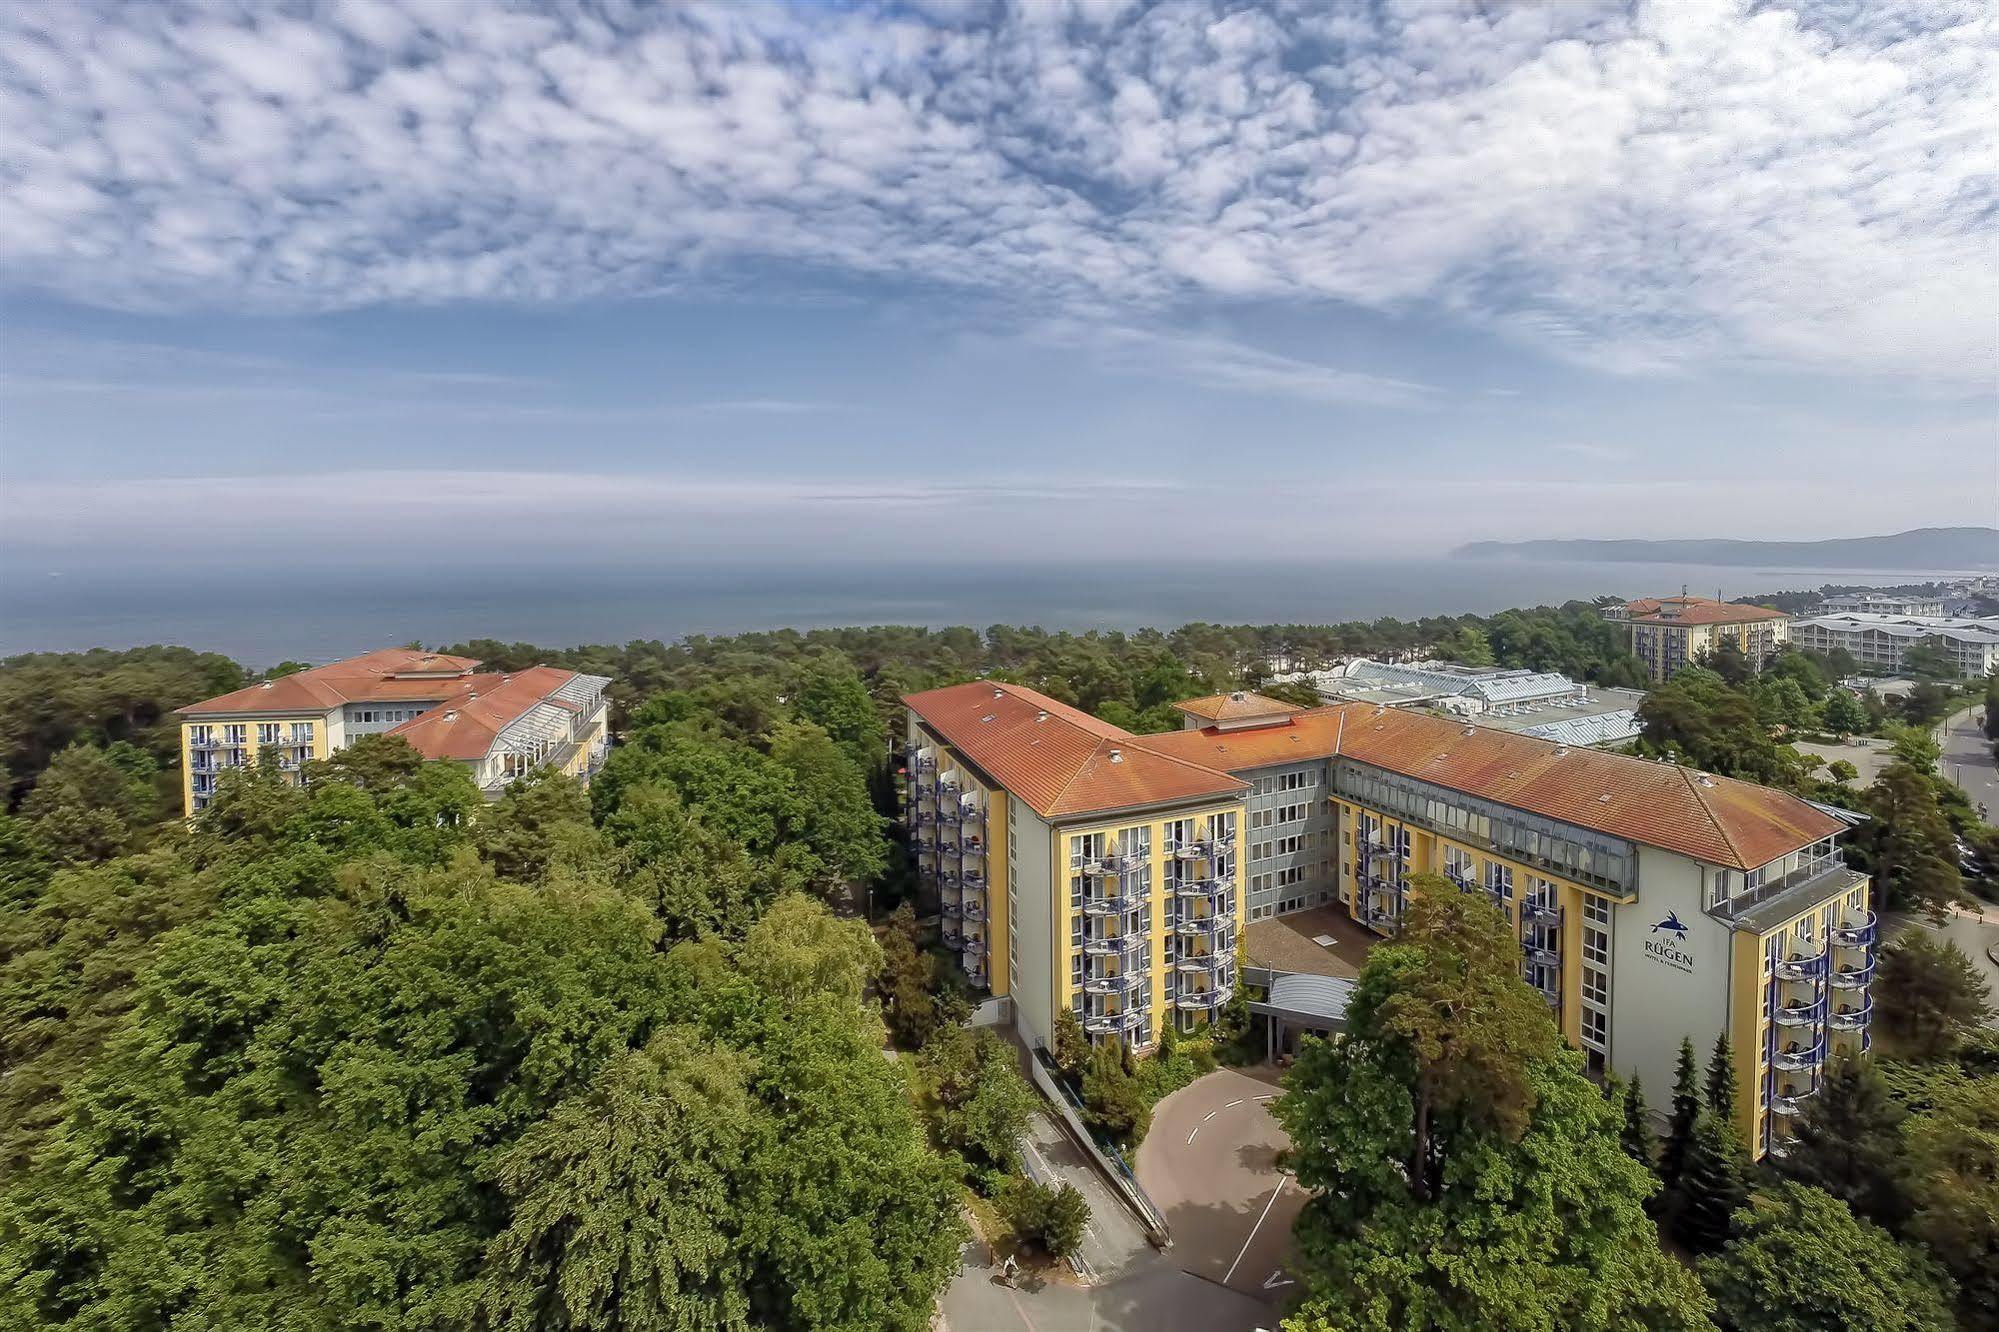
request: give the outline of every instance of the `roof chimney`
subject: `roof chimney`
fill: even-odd
[[[1113,763],[1122,763],[1122,758],[1121,750],[1117,748],[1112,748],[1109,753],[1109,761]]]
[[[1561,757],[1566,756],[1569,752],[1569,746],[1558,744],[1553,751],[1554,757]]]
[[[1049,715],[1045,708],[1037,711],[1036,722],[1045,722]]]
[[[458,715],[457,711],[455,710],[447,710],[443,715],[443,721],[448,722],[455,721]]]
[[[267,680],[260,683],[260,688],[268,690],[272,688],[274,682]]]

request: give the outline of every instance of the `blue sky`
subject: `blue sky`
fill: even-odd
[[[12,5],[0,17],[0,550],[46,562],[194,560],[194,550],[278,549],[310,559],[371,543],[413,553],[537,547],[599,557],[865,559],[924,547],[1038,558],[1413,553],[1492,536],[1826,536],[1999,519],[1993,99],[1999,55],[1982,4],[1459,7],[1088,3],[538,9],[352,0],[320,5]]]

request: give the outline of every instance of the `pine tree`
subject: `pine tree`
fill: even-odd
[[[1698,1087],[1696,1056],[1690,1039],[1683,1039],[1678,1060],[1669,1129],[1659,1159],[1659,1175],[1669,1191],[1676,1189],[1681,1177],[1701,1103]]]
[[[1707,1066],[1705,1083],[1706,1105],[1724,1126],[1734,1126],[1737,1104],[1738,1086],[1731,1048],[1725,1034],[1718,1034]]]
[[[1681,1242],[1698,1253],[1717,1251],[1729,1238],[1733,1213],[1747,1201],[1748,1187],[1745,1155],[1734,1129],[1710,1110],[1699,1113],[1687,1147],[1675,1201],[1673,1230]]]
[[[1627,1154],[1650,1170],[1655,1168],[1656,1144],[1642,1090],[1642,1079],[1635,1075],[1623,1096],[1624,1123],[1621,1132],[1621,1142]]]
[[[1906,1111],[1892,1098],[1879,1072],[1864,1058],[1843,1053],[1834,1059],[1819,1093],[1805,1102],[1792,1139],[1778,1163],[1784,1175],[1822,1189],[1845,1201],[1856,1215],[1895,1229],[1906,1216],[1902,1135]]]

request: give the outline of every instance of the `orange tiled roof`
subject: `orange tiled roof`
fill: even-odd
[[[1785,613],[1768,608],[1693,596],[1676,596],[1659,599],[1648,598],[1628,603],[1627,610],[1632,620],[1647,623],[1695,625],[1723,624],[1788,619]],[[1660,613],[1670,606],[1678,609],[1669,615]]]
[[[411,720],[392,728],[388,733],[403,738],[427,758],[447,758],[471,761],[485,757],[501,730],[540,703],[547,702],[566,711],[576,711],[576,705],[548,697],[574,677],[575,671],[538,666],[510,675],[491,673],[467,677],[468,688],[457,696]]]
[[[480,664],[477,660],[410,649],[383,649],[254,685],[177,709],[182,715],[195,716],[284,711],[326,711],[347,703],[440,700],[464,689],[463,682]]]
[[[1296,706],[1254,692],[1236,691],[1188,700],[1173,704],[1175,708],[1195,717],[1211,721],[1238,721],[1251,718],[1276,717],[1305,710]]]
[[[1839,831],[1844,825],[1793,795],[1756,784],[1694,772],[1681,766],[1589,749],[1570,749],[1545,740],[1407,710],[1351,702],[1296,714],[1285,724],[1234,733],[1208,728],[1144,737],[1138,742],[1162,754],[1235,771],[1337,754],[1514,808],[1736,869],[1752,869]]]
[[[1047,819],[1202,798],[1240,796],[1247,784],[1223,772],[1152,750],[1124,730],[1023,686],[983,680],[910,695],[902,701],[951,746],[1009,792]]]

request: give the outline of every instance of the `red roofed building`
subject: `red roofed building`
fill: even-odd
[[[1010,999],[1023,1037],[1052,1049],[1054,1016],[1070,1009],[1093,1038],[1148,1045],[1168,1020],[1187,1027],[1211,1018],[1238,982],[1238,963],[1274,984],[1286,971],[1256,959],[1259,935],[1288,915],[1321,912],[1285,956],[1308,959],[1331,910],[1385,937],[1397,931],[1418,874],[1491,897],[1520,939],[1522,975],[1593,1069],[1668,1085],[1682,1037],[1705,1049],[1726,1033],[1745,1089],[1738,1126],[1760,1155],[1784,1134],[1835,1050],[1866,1048],[1875,928],[1867,876],[1846,868],[1836,848],[1842,818],[1786,792],[1671,765],[1364,702],[1303,710],[1252,695],[1223,695],[1183,704],[1183,730],[1139,737],[1022,686],[980,681],[907,697],[907,817],[923,883],[940,901],[944,936],[976,983]],[[1274,1024],[1289,1012],[1273,998],[1257,1002]]]
[[[1625,604],[1622,614],[1608,617],[1628,622],[1632,652],[1645,662],[1654,681],[1661,682],[1725,641],[1733,642],[1758,670],[1789,638],[1790,617],[1774,609],[1683,594],[1664,598],[1645,598]]]
[[[478,660],[410,649],[384,649],[288,675],[181,708],[185,811],[192,817],[211,801],[222,773],[256,763],[267,753],[295,783],[307,762],[329,756],[363,734],[388,733],[403,737],[426,758],[464,762],[489,798],[495,798],[512,779],[544,766],[588,781],[608,747],[606,679],[546,666],[513,673],[481,672]]]

